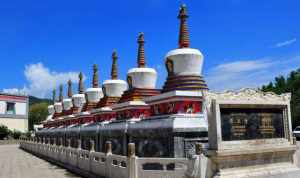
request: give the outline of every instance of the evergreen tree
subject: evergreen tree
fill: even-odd
[[[300,69],[293,71],[289,74],[287,78],[280,76],[276,77],[275,80],[274,85],[271,81],[268,85],[263,85],[261,89],[262,91],[267,92],[271,91],[277,94],[287,93],[288,92],[292,94],[291,101],[291,111],[293,128],[297,127],[295,126],[300,126]]]

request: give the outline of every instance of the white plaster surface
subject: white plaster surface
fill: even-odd
[[[105,89],[105,92],[106,96],[113,97],[121,97],[125,90],[127,90],[128,86],[126,82],[122,80],[107,80],[105,81],[104,81],[103,85]]]
[[[132,84],[133,88],[142,88],[151,89],[155,89],[156,85],[157,76],[157,72],[154,69],[150,68],[133,68],[129,70],[127,74],[129,76],[131,76],[132,80]]]
[[[48,113],[51,115],[55,113],[55,110],[53,105],[49,105],[48,108]]]
[[[202,54],[199,50],[190,48],[179,48],[181,49],[176,49],[171,51],[168,53],[167,54],[165,58],[170,60],[173,61],[174,69],[174,74],[179,76],[182,75],[182,76],[187,75],[195,75],[200,76],[202,72],[203,59],[203,55]]]
[[[0,116],[0,125],[2,124],[6,126],[11,130],[15,130],[13,129],[23,132],[27,132],[28,130],[28,119],[11,118],[1,118]]]
[[[63,103],[58,102],[54,104],[54,108],[56,113],[61,113],[63,109],[62,104]]]
[[[99,101],[103,96],[103,92],[101,88],[90,88],[86,90],[86,92],[87,100],[90,102],[96,103],[94,102],[99,102]]]
[[[86,103],[85,95],[83,94],[76,94],[72,96],[73,103],[75,107],[81,108],[84,104],[85,103]]]
[[[73,104],[72,99],[68,98],[66,99],[64,99],[63,102],[63,109],[66,110],[70,110],[73,106]]]

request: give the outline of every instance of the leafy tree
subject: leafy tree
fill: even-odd
[[[19,139],[22,134],[23,133],[17,130],[13,130],[11,135],[13,138],[14,139]]]
[[[292,94],[291,101],[291,111],[293,127],[294,129],[296,126],[300,126],[300,69],[291,72],[286,78],[282,76],[279,76],[275,78],[275,80],[274,85],[271,81],[268,85],[263,85],[261,89],[261,90],[266,92],[271,91],[277,93],[275,94],[280,94],[288,92]]]
[[[0,125],[0,140],[1,140],[5,138],[9,135],[9,131],[8,127],[4,125]]]
[[[47,106],[48,108],[48,103],[38,103],[31,105],[29,111],[29,130],[33,130],[33,126],[34,124],[38,124],[42,121],[47,117],[48,113]]]

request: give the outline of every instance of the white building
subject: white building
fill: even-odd
[[[29,100],[28,96],[21,95],[17,95],[2,93],[0,93],[0,125],[2,124],[6,126],[11,130],[17,130],[23,132],[27,132],[28,130],[28,120]]]

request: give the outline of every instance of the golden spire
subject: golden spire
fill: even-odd
[[[93,80],[92,84],[93,88],[98,88],[99,87],[98,74],[98,68],[96,64],[94,64],[93,67]]]
[[[73,94],[72,89],[72,83],[71,78],[68,82],[68,98],[71,98]]]
[[[138,62],[138,67],[141,68],[145,67],[146,63],[145,62],[144,42],[145,43],[144,39],[144,35],[143,33],[139,33],[138,40],[138,45],[139,43],[138,50],[138,58],[137,56],[138,60],[137,58]]]
[[[179,20],[180,18],[180,24],[179,41],[179,48],[188,48],[190,45],[189,34],[188,30],[187,21],[186,23],[188,17],[186,7],[186,5],[182,4],[184,5],[181,5],[178,17]]]
[[[62,102],[63,100],[63,86],[64,85],[60,84],[59,89],[59,102]]]
[[[52,99],[54,105],[56,101],[56,89],[53,89],[52,94]]]
[[[117,54],[116,50],[114,50],[112,54],[113,63],[112,64],[111,75],[111,79],[115,80],[118,79],[118,75],[117,62],[118,57]]]
[[[83,79],[83,75],[81,71],[79,74],[79,82],[78,93],[80,94],[84,94],[84,88]]]

